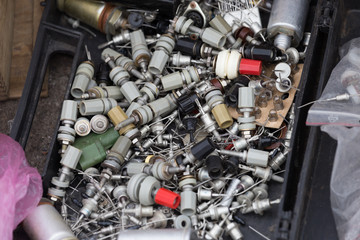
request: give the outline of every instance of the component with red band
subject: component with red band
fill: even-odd
[[[262,66],[262,62],[258,60],[246,59],[242,58],[240,62],[239,68],[239,72],[240,74],[249,75],[259,75],[261,74]]]
[[[169,190],[164,188],[160,188],[157,192],[155,196],[155,201],[157,204],[165,206],[170,208],[175,209],[179,206],[180,202],[180,195]]]

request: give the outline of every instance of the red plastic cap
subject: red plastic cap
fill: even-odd
[[[240,62],[239,68],[239,72],[240,74],[249,75],[260,75],[262,70],[262,62],[258,60],[246,59],[242,58]]]
[[[160,188],[157,192],[155,196],[155,201],[157,204],[165,206],[170,208],[175,209],[179,206],[180,202],[180,195],[169,190],[164,188]]]

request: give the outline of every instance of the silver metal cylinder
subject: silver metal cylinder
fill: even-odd
[[[275,38],[275,46],[283,50],[284,51],[292,45],[296,47],[299,43],[303,36],[303,32],[306,20],[307,13],[309,5],[309,0],[295,0],[291,1],[285,0],[276,0],[273,4],[269,21],[267,29],[268,34],[270,38]]]
[[[58,212],[52,205],[48,204],[44,204],[38,206],[27,216],[23,222],[24,230],[27,232],[31,239],[36,240],[75,240],[77,239],[74,235],[70,229],[63,220],[61,216]]]
[[[139,230],[133,231],[135,230],[127,230],[119,232],[118,236],[118,240],[147,240],[151,239],[162,240],[186,240],[197,239],[192,237],[194,236],[192,233],[191,228],[186,228],[184,229],[163,229]]]

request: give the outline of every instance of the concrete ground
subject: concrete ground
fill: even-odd
[[[62,55],[55,55],[49,63],[48,96],[40,99],[32,126],[30,134],[25,151],[26,156],[28,161],[31,166],[36,167],[39,171],[41,173],[43,169],[50,142],[53,136],[56,124],[61,108],[64,97],[66,84],[69,78],[72,60],[70,57]],[[8,100],[0,103],[0,132],[9,135],[11,127],[11,124],[15,116],[19,101],[20,100]]]

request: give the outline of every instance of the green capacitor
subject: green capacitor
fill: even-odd
[[[105,133],[101,134],[90,133],[90,134],[84,137],[77,137],[73,145],[73,146],[81,150],[82,150],[82,154],[78,164],[77,168],[83,170],[83,171],[90,167],[94,166],[102,162],[106,157],[106,150],[110,149],[116,141],[120,135],[119,135],[118,131],[115,131],[114,128],[109,128]]]

